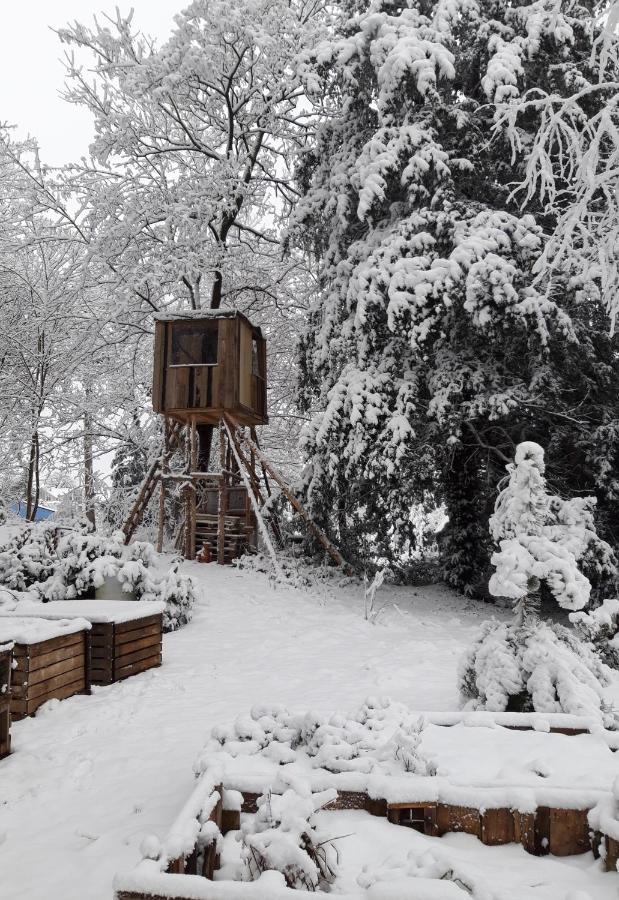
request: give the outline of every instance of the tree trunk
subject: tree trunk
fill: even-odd
[[[477,457],[465,446],[457,445],[448,456],[443,476],[445,506],[449,520],[442,535],[441,550],[443,577],[446,582],[465,595],[483,597],[488,576],[489,552],[489,537],[484,499],[485,495],[480,480]]]
[[[214,426],[201,424],[197,426],[198,439],[199,445],[199,451],[197,467],[198,471],[204,472],[209,471],[210,458],[211,454]]]
[[[83,421],[83,455],[84,477],[84,512],[86,518],[94,530],[96,526],[95,511],[95,486],[93,460],[92,419],[90,412],[84,412]]]
[[[38,432],[36,429],[31,436],[27,481],[26,498],[26,521],[34,521],[38,509],[40,489],[39,466],[39,437]]]

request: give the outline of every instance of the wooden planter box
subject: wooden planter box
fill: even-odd
[[[92,683],[96,685],[108,685],[160,665],[162,661],[162,613],[147,615],[129,621],[117,622],[93,622],[91,658],[92,662]]]
[[[108,685],[162,664],[162,633],[164,604],[159,602],[123,600],[78,600],[43,603],[21,602],[19,606],[19,616],[44,618],[52,621],[80,618],[91,624],[89,657],[91,685]],[[0,622],[5,621],[0,615]]]
[[[0,645],[0,759],[9,754],[11,747],[10,727],[11,723],[10,696],[12,656],[13,643],[8,643]]]
[[[11,675],[10,709],[12,718],[16,720],[32,714],[44,703],[51,699],[64,699],[76,694],[90,694],[90,624],[84,620],[52,622],[35,618],[3,617],[1,623],[2,635],[14,634],[13,656],[15,665]]]

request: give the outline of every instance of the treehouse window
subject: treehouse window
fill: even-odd
[[[262,376],[262,373],[260,369],[260,364],[258,344],[257,338],[253,336],[252,345],[252,375]]]
[[[207,322],[198,324],[174,324],[170,352],[170,365],[174,367],[218,365],[218,322]]]

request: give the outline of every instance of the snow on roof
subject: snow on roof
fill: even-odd
[[[215,320],[240,318],[247,322],[251,328],[263,335],[260,327],[253,324],[241,310],[221,309],[200,309],[198,310],[184,310],[180,311],[156,313],[154,316],[154,321],[169,322],[188,320],[194,320],[198,321],[207,319],[211,319]]]
[[[122,623],[135,620],[162,613],[165,608],[165,603],[161,601],[101,600],[77,600],[52,601],[45,603],[23,600],[18,603],[12,614],[27,618],[40,618],[50,620],[59,620],[78,617],[84,619],[93,624],[108,623]]]
[[[72,634],[91,629],[91,624],[84,618],[61,619],[52,621],[40,618],[23,617],[0,611],[0,642],[9,641],[20,644],[33,644],[59,637]]]
[[[14,645],[12,641],[4,643],[0,643],[0,653],[4,653],[9,651],[12,650],[12,649]]]
[[[170,321],[188,319],[207,319],[234,318],[238,316],[242,316],[246,318],[239,310],[221,309],[199,309],[197,310],[186,310],[170,312],[156,313],[154,316],[155,321]]]

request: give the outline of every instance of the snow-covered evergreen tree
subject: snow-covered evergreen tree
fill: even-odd
[[[491,536],[500,548],[491,556],[495,570],[489,582],[490,594],[514,600],[515,619],[508,624],[493,620],[484,623],[474,645],[467,651],[460,665],[460,692],[467,705],[475,708],[588,714],[597,711],[603,719],[607,714],[603,690],[608,681],[608,670],[590,643],[581,641],[578,634],[554,623],[541,621],[537,615],[540,592],[546,589],[563,609],[580,610],[590,601],[591,584],[580,568],[583,560],[595,558],[600,567],[616,573],[616,562],[610,546],[596,536],[593,520],[594,498],[563,499],[548,493],[545,476],[544,451],[535,442],[523,442],[516,447],[515,460],[507,466],[510,478],[499,494],[489,525]],[[594,622],[581,615],[583,627]]]
[[[494,513],[490,519],[490,533],[500,548],[491,558],[495,569],[488,587],[492,595],[514,599],[518,624],[523,623],[528,606],[535,607],[541,585],[546,585],[561,607],[574,611],[584,608],[590,600],[591,584],[580,568],[580,561],[587,556],[596,558],[609,574],[616,574],[616,564],[611,547],[597,537],[593,520],[594,497],[565,500],[549,494],[546,487],[544,453],[542,448],[534,442],[522,442],[516,449],[514,464],[508,464],[509,481],[498,496]]]
[[[567,91],[563,74],[569,68],[575,80],[590,56],[592,36],[590,10],[578,3],[441,0],[411,4],[400,0],[376,0],[369,5],[347,2],[334,39],[317,44],[304,62],[306,90],[327,113],[314,150],[305,157],[298,177],[303,191],[290,239],[314,250],[321,260],[322,294],[311,312],[301,348],[302,372],[300,399],[312,417],[303,435],[307,464],[305,486],[312,509],[352,558],[361,556],[369,542],[377,556],[392,558],[413,538],[409,510],[430,493],[446,502],[450,521],[444,545],[447,580],[468,592],[476,591],[489,552],[482,537],[494,489],[516,444],[527,437],[544,443],[553,483],[598,496],[604,516],[614,518],[619,486],[613,472],[618,447],[617,370],[600,297],[573,277],[555,276],[550,289],[537,287],[535,268],[543,253],[548,224],[534,195],[522,210],[511,196],[512,183],[527,167],[527,149],[540,123],[534,116],[520,123],[521,146],[513,158],[511,142],[500,132],[490,141],[496,106],[529,89],[554,84],[557,92]]]

